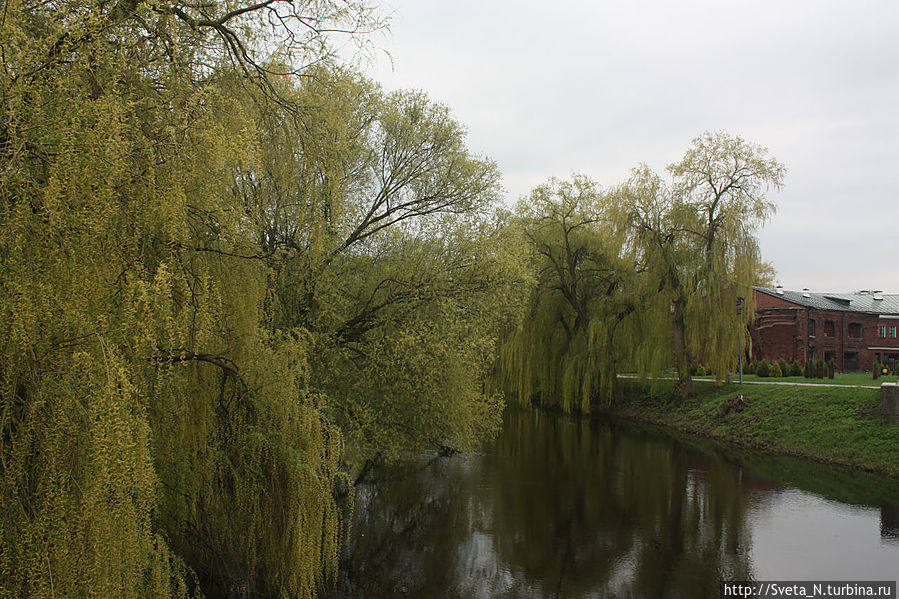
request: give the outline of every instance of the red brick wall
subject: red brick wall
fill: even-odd
[[[798,307],[798,305],[788,301],[785,299],[756,291],[754,291],[754,299],[757,308],[773,308],[794,307]]]
[[[780,358],[800,360],[804,361],[799,345],[804,337],[801,325],[802,317],[802,311],[795,306],[786,308],[757,308],[754,319],[750,327],[750,333],[753,343],[753,359],[760,360],[773,361]]]
[[[897,327],[899,330],[899,319],[878,317],[876,321],[872,320],[870,328],[866,327],[864,331],[865,338],[869,347],[884,348],[889,349],[876,349],[870,351],[872,363],[875,354],[881,354],[882,361],[886,361],[886,355],[890,354],[894,355],[899,354],[899,336],[896,338],[889,338],[889,331],[890,327]],[[878,326],[886,326],[887,337],[878,337]]]
[[[872,371],[875,354],[899,353],[899,339],[878,337],[878,326],[899,326],[899,319],[882,319],[878,315],[834,310],[821,310],[800,306],[784,299],[755,291],[756,315],[749,327],[753,343],[753,359],[772,361],[782,358],[795,360],[803,363],[808,359],[825,358],[832,355],[838,371],[855,370]],[[857,368],[852,368],[852,364],[844,361],[845,353],[857,352],[858,358]],[[860,325],[860,335],[852,338],[849,334],[851,324]],[[833,335],[825,335],[827,321],[833,322]],[[893,352],[889,350],[869,350],[868,347],[880,347],[895,348]],[[810,334],[809,321],[814,321],[814,335]]]

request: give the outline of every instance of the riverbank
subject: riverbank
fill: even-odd
[[[774,454],[791,456],[899,478],[899,425],[882,425],[880,417],[880,391],[876,389],[771,385],[720,385],[709,382],[696,382],[696,396],[682,403],[673,399],[673,381],[620,380],[620,394],[610,414],[624,419],[652,424],[736,446]]]

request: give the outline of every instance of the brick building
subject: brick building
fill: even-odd
[[[808,359],[834,359],[837,371],[871,371],[875,360],[892,365],[899,361],[899,295],[885,295],[879,292],[861,292],[848,294],[814,293],[807,291],[790,291],[778,288],[755,288],[754,293],[756,308],[755,316],[750,326],[753,359],[772,361],[781,358],[792,359],[802,364]]]

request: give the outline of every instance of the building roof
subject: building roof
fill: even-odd
[[[798,305],[817,309],[887,315],[899,315],[899,295],[866,292],[852,293],[818,293],[807,291],[792,291],[780,288],[769,288],[755,287],[757,291]]]

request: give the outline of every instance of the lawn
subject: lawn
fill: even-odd
[[[633,380],[622,380],[621,395],[612,411],[627,418],[652,422],[693,434],[779,454],[797,456],[899,477],[899,425],[882,425],[880,418],[880,392],[875,389],[770,385],[698,385],[696,396],[682,403],[672,399],[673,382],[656,380],[650,383]],[[875,380],[837,374],[845,385],[879,383],[882,379]],[[804,382],[809,380],[797,376],[777,380]]]
[[[854,385],[879,387],[884,382],[894,383],[899,381],[899,377],[894,375],[882,376],[877,379],[873,379],[871,373],[862,373],[855,372],[851,373],[837,373],[833,379],[826,378],[820,379],[808,379],[801,376],[773,377],[759,377],[753,374],[744,374],[743,381],[762,382],[816,383],[821,384]],[[709,377],[697,377],[698,381]],[[734,379],[738,379],[738,375],[734,374]]]

